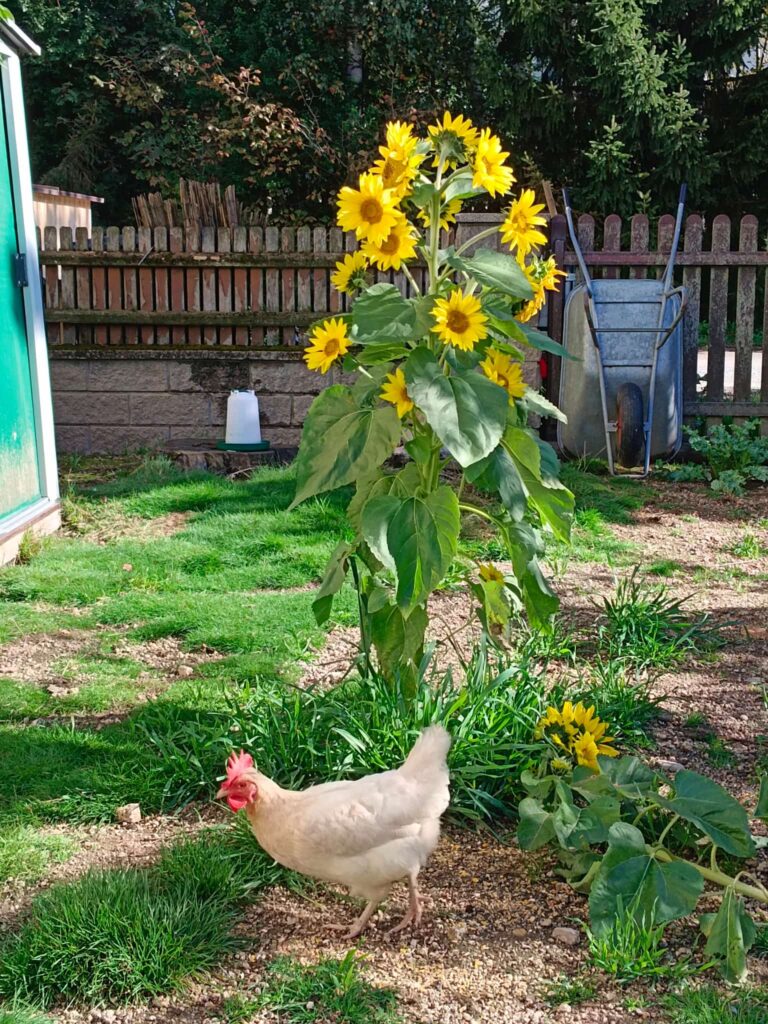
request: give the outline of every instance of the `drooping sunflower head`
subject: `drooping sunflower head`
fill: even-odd
[[[478,565],[478,573],[481,579],[486,582],[491,582],[504,583],[504,577],[502,572],[492,563],[483,563]]]
[[[605,735],[608,727],[596,714],[594,707],[585,708],[581,702],[574,705],[569,701],[565,701],[561,709],[550,706],[538,723],[535,734],[537,738],[546,738],[561,752],[568,755],[574,763],[588,767],[594,771],[599,771],[598,755],[613,757],[618,756],[618,751],[611,745],[613,741],[611,737]]]
[[[547,223],[541,213],[545,205],[535,203],[535,193],[531,188],[522,191],[518,199],[514,200],[500,229],[502,241],[517,253],[518,260],[523,260],[533,247],[547,243],[546,235],[538,229]]]
[[[479,365],[489,379],[506,390],[509,396],[510,404],[517,398],[523,397],[527,387],[523,379],[521,364],[505,354],[490,347],[485,358]]]
[[[483,129],[479,136],[473,158],[472,166],[473,170],[473,186],[477,188],[483,188],[494,197],[497,193],[503,195],[509,191],[515,179],[512,169],[505,162],[510,154],[502,150],[500,140],[487,129]]]
[[[362,250],[345,255],[342,261],[337,262],[335,271],[331,277],[331,283],[336,290],[341,293],[354,294],[367,284],[365,274],[368,267],[368,261]]]
[[[449,112],[445,112],[441,121],[428,127],[429,138],[435,151],[434,163],[435,167],[440,163],[441,159],[446,166],[453,168],[468,163],[477,143],[479,132],[470,120],[460,115],[453,117]]]
[[[545,303],[547,291],[556,291],[559,287],[558,277],[566,276],[564,272],[558,269],[553,256],[545,260],[535,255],[527,264],[521,260],[518,251],[518,260],[534,292],[533,298],[527,302],[517,315],[517,319],[523,322],[527,322],[541,310]]]
[[[439,222],[439,227],[443,230],[449,230],[450,226],[456,222],[456,215],[462,210],[462,201],[459,199],[452,199],[442,207]],[[419,211],[418,216],[427,229],[431,222],[429,210],[425,208]]]
[[[367,173],[360,176],[358,189],[353,189],[348,186],[343,187],[339,192],[337,222],[344,231],[355,231],[358,237],[373,242],[379,242],[385,239],[394,225],[397,215],[397,198],[391,190],[385,188],[382,178],[376,174]]]
[[[322,373],[326,373],[337,359],[346,354],[350,344],[350,340],[347,334],[347,324],[341,319],[331,318],[316,326],[311,333],[310,342],[305,350],[303,358],[310,370],[317,370]]]
[[[471,294],[464,294],[458,286],[452,290],[447,298],[439,298],[435,302],[431,313],[436,325],[432,328],[443,342],[465,351],[471,351],[477,343],[487,337],[487,316],[483,313],[481,304],[478,298]]]
[[[378,242],[370,240],[363,243],[362,250],[368,260],[382,270],[399,270],[403,262],[414,257],[416,253],[415,249],[418,238],[415,228],[410,223],[403,214],[398,211],[394,222],[387,236]]]
[[[398,416],[402,419],[415,405],[408,394],[405,377],[402,369],[398,367],[393,373],[387,374],[385,383],[380,394],[381,399],[395,405]]]

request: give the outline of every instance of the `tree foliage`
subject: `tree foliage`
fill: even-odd
[[[761,62],[768,17],[764,0],[385,0],[153,0],[17,0],[14,9],[20,24],[43,46],[43,56],[25,66],[34,177],[66,188],[104,193],[110,220],[128,215],[130,196],[149,187],[173,192],[179,177],[214,178],[236,185],[241,200],[273,211],[274,219],[325,217],[330,197],[370,162],[376,129],[386,118],[401,117],[425,126],[440,109],[463,109],[483,123],[495,122],[532,185],[542,178],[573,185],[577,206],[599,212],[668,208],[682,179],[690,181],[692,203],[701,209],[762,212],[768,191],[764,141],[768,132],[768,72]]]

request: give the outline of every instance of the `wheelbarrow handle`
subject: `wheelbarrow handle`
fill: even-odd
[[[678,205],[685,205],[687,197],[687,183],[682,183],[680,189],[679,196]]]

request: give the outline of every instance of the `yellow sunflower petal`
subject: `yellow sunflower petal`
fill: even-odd
[[[413,409],[414,404],[407,392],[405,376],[401,368],[397,368],[394,372],[387,375],[385,383],[380,393],[382,399],[394,405],[400,419]]]
[[[351,294],[358,290],[364,282],[364,273],[368,266],[368,261],[364,253],[359,251],[345,255],[342,261],[336,263],[335,271],[331,277],[331,283],[338,292]]]
[[[472,351],[477,342],[487,337],[487,316],[483,313],[481,304],[478,298],[470,294],[464,294],[460,288],[454,288],[448,297],[436,299],[431,313],[436,325],[432,329],[443,342],[465,351]]]
[[[310,337],[310,342],[305,351],[303,357],[309,369],[326,373],[337,359],[345,354],[349,347],[350,341],[347,335],[347,325],[342,319],[330,318],[314,328]]]
[[[358,237],[376,243],[386,240],[396,221],[398,212],[396,205],[397,198],[390,190],[386,189],[380,176],[368,173],[360,176],[358,190],[345,186],[339,191],[337,222],[344,231],[355,231]]]

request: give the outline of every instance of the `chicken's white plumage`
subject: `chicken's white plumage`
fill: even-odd
[[[348,886],[352,895],[365,898],[369,904],[349,934],[358,933],[394,883],[407,877],[411,892],[411,906],[401,925],[418,921],[421,910],[415,879],[438,842],[441,816],[449,803],[449,778],[446,760],[451,738],[442,726],[432,726],[424,730],[401,767],[355,780],[326,783],[300,791],[283,790],[258,772],[252,771],[259,795],[246,809],[253,831],[261,846],[282,865],[319,879]]]

